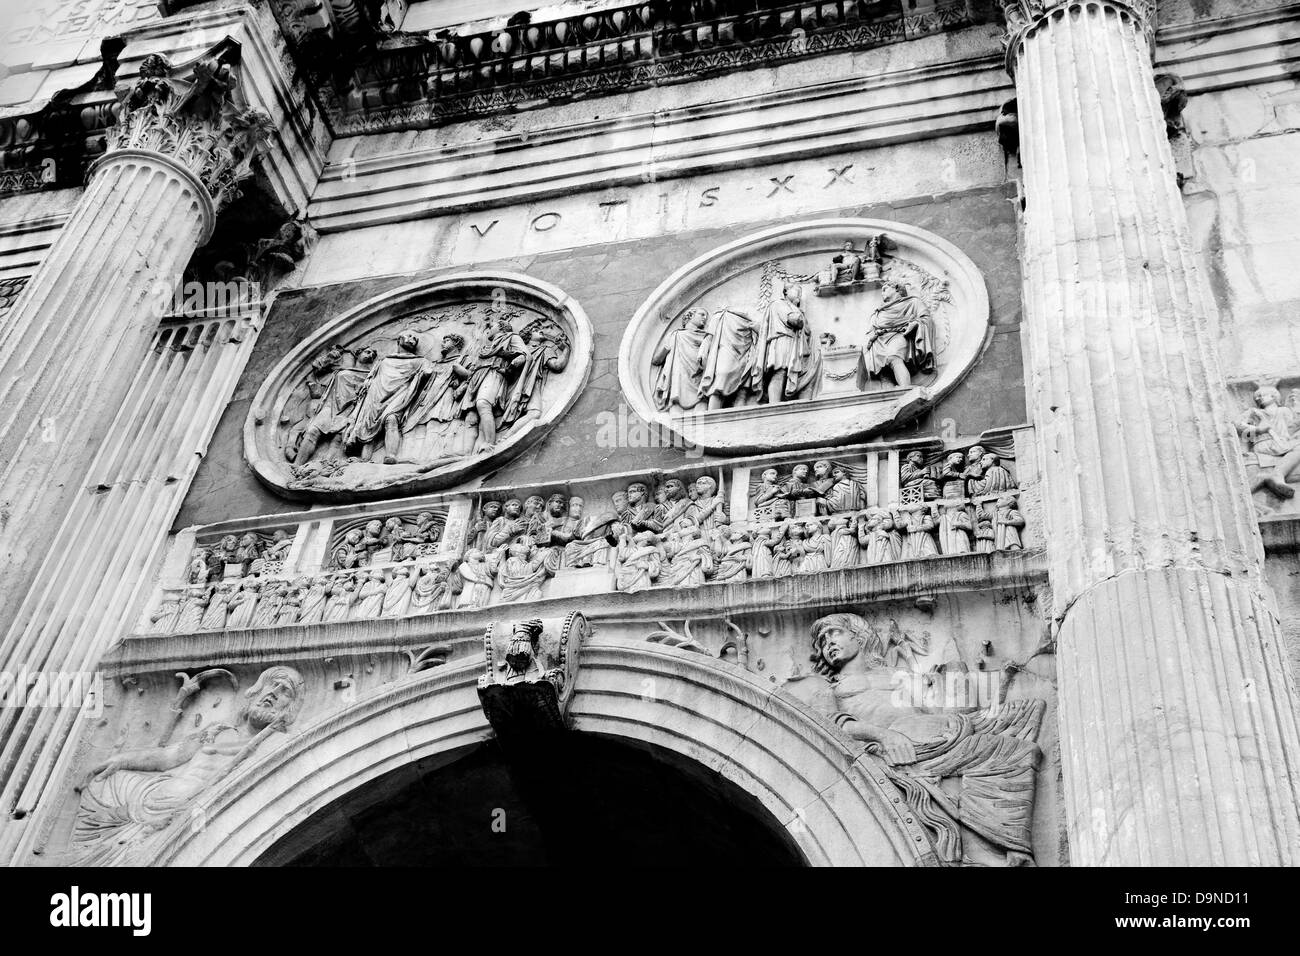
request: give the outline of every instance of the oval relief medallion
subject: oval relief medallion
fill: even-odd
[[[989,304],[982,275],[969,258],[948,241],[912,226],[879,220],[831,219],[784,225],[752,234],[689,262],[661,284],[633,318],[621,344],[619,370],[623,391],[638,414],[675,432],[689,444],[720,451],[752,451],[815,446],[867,437],[914,417],[954,386],[971,367],[982,348],[989,328]]]
[[[592,334],[588,319],[577,303],[552,285],[513,273],[458,274],[408,285],[373,298],[322,326],[279,363],[258,391],[244,429],[245,455],[261,480],[288,497],[326,501],[346,501],[434,490],[457,484],[517,454],[542,437],[575,400],[588,377],[592,360]]]

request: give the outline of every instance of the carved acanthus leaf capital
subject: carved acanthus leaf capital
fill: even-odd
[[[136,81],[117,87],[116,122],[108,131],[108,151],[130,149],[162,153],[192,172],[203,183],[218,210],[240,195],[239,183],[252,174],[252,163],[275,126],[267,113],[247,106],[238,94],[239,45],[227,38],[179,74],[163,55],[154,54],[143,59]]]
[[[1053,14],[1073,8],[1083,8],[1110,9],[1121,13],[1135,20],[1147,37],[1149,45],[1154,53],[1154,35],[1156,23],[1157,0],[999,0],[1007,30],[1004,40],[1007,48],[1007,71],[1014,75],[1016,58],[1021,42],[1025,36],[1050,19]]]

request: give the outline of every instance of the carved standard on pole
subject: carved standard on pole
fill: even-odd
[[[1111,0],[1003,1],[1010,32],[1008,62],[1015,79],[1026,196],[1023,248],[1025,327],[1031,362],[1030,397],[1041,450],[1050,575],[1059,624],[1060,718],[1072,863],[1087,865],[1275,865],[1300,862],[1300,755],[1294,687],[1281,651],[1281,631],[1263,575],[1263,553],[1225,400],[1226,391],[1210,329],[1211,301],[1201,279],[1150,61],[1155,4]]]
[[[264,113],[243,107],[236,89],[239,44],[228,38],[180,72],[159,55],[147,56],[134,83],[121,85],[106,154],[93,166],[87,188],[45,259],[0,328],[0,446],[5,449],[0,488],[0,672],[79,672],[93,669],[111,635],[96,636],[80,630],[38,626],[51,610],[30,587],[46,545],[55,538],[100,444],[110,439],[110,427],[146,358],[160,317],[156,305],[175,287],[196,249],[211,235],[217,212],[237,195],[271,123]],[[74,723],[69,709],[13,707],[0,709],[0,819],[21,820],[36,806]],[[0,837],[0,860],[14,851],[17,826]]]

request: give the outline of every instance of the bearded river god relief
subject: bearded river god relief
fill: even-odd
[[[587,380],[592,360],[592,335],[588,319],[577,303],[551,284],[508,273],[474,273],[427,280],[390,291],[342,314],[307,338],[276,367],[258,391],[244,428],[245,455],[260,479],[287,497],[329,501],[345,501],[432,490],[462,481],[530,447],[571,406]]]
[[[783,225],[752,234],[686,264],[665,280],[633,317],[620,347],[619,380],[634,411],[680,435],[687,443],[718,451],[755,451],[808,447],[864,438],[917,416],[956,384],[974,364],[989,332],[989,304],[982,274],[964,253],[938,236],[905,224],[865,219],[833,219]]]

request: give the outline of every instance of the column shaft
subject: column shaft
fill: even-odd
[[[1051,581],[1059,619],[1061,730],[1072,860],[1078,864],[1187,865],[1300,863],[1300,755],[1294,691],[1280,647],[1280,631],[1263,578],[1261,548],[1209,326],[1210,302],[1197,268],[1152,72],[1149,43],[1132,6],[1108,0],[1078,0],[1057,5],[1016,35],[1009,53],[1016,77],[1026,200],[1022,251],[1031,399],[1043,462]]]

